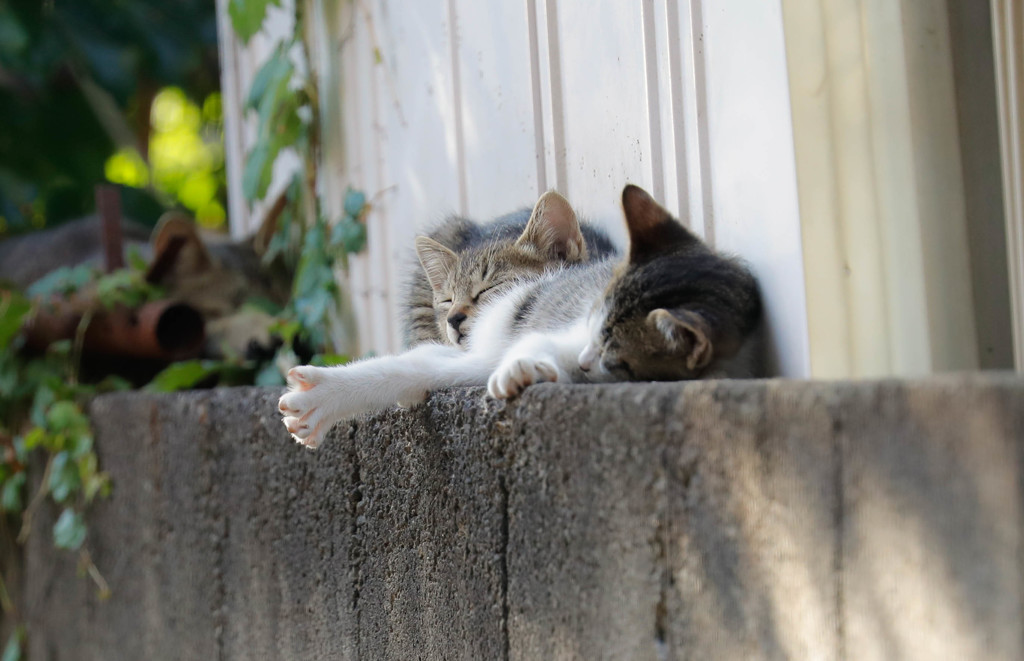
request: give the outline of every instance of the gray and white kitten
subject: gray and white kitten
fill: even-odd
[[[489,395],[500,399],[514,396],[530,385],[544,381],[587,382],[673,380],[726,376],[754,376],[751,357],[761,318],[761,302],[755,277],[740,263],[715,253],[641,189],[627,185],[621,197],[630,241],[629,255],[623,262],[613,258],[543,273],[520,283],[481,307],[478,324],[464,349],[427,343],[399,355],[373,358],[336,368],[296,367],[288,375],[290,390],[278,401],[284,424],[298,443],[315,448],[334,423],[361,413],[422,401],[430,390],[443,387],[487,385]]]
[[[602,231],[579,221],[568,202],[556,192],[551,191],[541,196],[532,212],[526,209],[503,216],[490,223],[482,224],[460,217],[450,217],[426,236],[417,237],[415,245],[421,268],[416,268],[405,290],[402,305],[406,343],[413,346],[427,342],[438,342],[465,347],[469,332],[476,322],[478,310],[525,279],[533,279],[546,271],[569,265],[592,261],[616,254],[615,246]]]

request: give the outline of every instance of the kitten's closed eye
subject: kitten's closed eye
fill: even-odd
[[[473,303],[477,303],[481,297],[486,293],[491,291],[495,289],[497,285],[491,285],[479,290],[472,298]]]

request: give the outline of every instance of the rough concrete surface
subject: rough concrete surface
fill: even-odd
[[[437,392],[422,406],[358,419],[335,429],[320,451],[309,452],[291,442],[275,411],[277,391],[241,389],[170,395],[122,394],[99,397],[91,408],[102,467],[113,476],[114,495],[91,510],[86,546],[114,593],[101,604],[90,581],[75,577],[75,557],[53,550],[48,533],[54,512],[40,512],[26,556],[25,607],[30,629],[29,660],[214,659],[825,659],[1024,659],[1023,556],[1024,379],[1006,375],[961,375],[924,380],[841,383],[766,381],[535,387],[511,404],[490,401],[477,389]]]

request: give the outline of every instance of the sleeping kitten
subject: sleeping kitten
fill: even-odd
[[[596,260],[616,253],[614,246],[604,233],[593,227],[579,223],[569,203],[558,193],[551,191],[541,196],[531,214],[526,210],[507,215],[485,225],[457,217],[451,217],[427,236],[416,237],[416,250],[422,269],[416,269],[407,289],[403,308],[406,312],[405,324],[407,345],[412,346],[426,342],[441,342],[464,347],[469,330],[475,322],[478,309],[525,278],[531,278],[563,264]]]
[[[761,306],[756,280],[743,265],[714,253],[641,189],[628,185],[621,195],[630,244],[628,259],[618,265],[614,258],[548,271],[514,286],[485,305],[465,349],[428,343],[396,356],[374,358],[336,368],[296,367],[288,375],[290,390],[278,401],[284,424],[298,442],[315,448],[331,426],[342,419],[395,404],[421,402],[430,390],[448,386],[487,385],[491,397],[510,398],[532,384],[545,381],[590,382],[691,379],[714,376],[754,376],[750,353],[760,324]]]

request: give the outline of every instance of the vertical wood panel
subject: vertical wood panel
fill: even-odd
[[[695,200],[699,200],[699,206],[690,206],[694,211],[694,217],[703,219],[703,238],[710,244],[715,244],[714,219],[715,219],[710,146],[709,141],[709,120],[707,95],[706,26],[703,15],[703,0],[688,0],[688,11],[680,14],[686,25],[679,31],[689,43],[687,51],[689,61],[687,82],[691,91],[692,101],[687,108],[687,114],[691,119],[693,138],[688,143],[697,146],[691,150],[688,170],[691,174],[690,187]]]
[[[584,215],[595,218],[620,218],[618,200],[623,185],[630,182],[652,190],[656,176],[653,170],[642,12],[640,3],[604,3],[597,12],[593,3],[581,0],[558,3],[557,38],[562,54],[561,66],[564,96],[565,166],[567,173],[567,197]],[[619,219],[609,227],[621,238],[625,234]]]
[[[766,316],[782,374],[807,376],[809,372],[806,308],[803,297],[803,268],[790,102],[781,8],[778,3],[751,2],[707,3],[703,8],[702,40],[706,65],[708,142],[714,214],[713,221],[715,246],[741,256],[749,262],[760,279],[766,304]]]
[[[344,71],[340,90],[343,119],[345,123],[345,142],[348,179],[356,186],[370,192],[381,188],[379,134],[381,127],[375,115],[377,89],[372,61],[373,48],[366,24],[367,16],[352,3],[347,23],[338,25],[339,33],[349,35],[348,39],[341,42],[340,56]],[[365,255],[351,257],[349,262],[347,292],[352,305],[358,333],[357,341],[352,347],[353,354],[359,355],[374,349],[371,339],[376,334],[373,327],[387,321],[373,319],[374,308],[370,266],[370,259]],[[387,209],[376,207],[367,219],[368,230],[387,221]],[[334,204],[339,205],[342,200],[336,199]]]
[[[548,188],[554,188],[564,194],[568,193],[568,180],[566,158],[563,67],[558,26],[558,9],[557,0],[546,0],[543,6],[538,5],[537,27],[540,47],[539,58],[543,64],[540,69],[541,79],[537,87],[541,92],[544,103],[542,104],[544,113],[543,120],[545,143],[545,160],[548,172],[554,174],[553,183],[549,173]]]
[[[660,11],[655,24],[663,27],[658,36],[665,45],[664,52],[665,59],[661,67],[663,86],[667,86],[667,94],[662,97],[667,100],[663,103],[662,123],[671,134],[671,169],[666,169],[666,199],[674,195],[680,220],[693,230],[695,226],[693,208],[690,197],[688,157],[683,85],[684,71],[688,59],[683,56],[685,38],[680,29],[679,0],[665,0],[663,15]]]
[[[997,70],[997,86],[1007,241],[1007,252],[1009,267],[1015,367],[1019,371],[1024,371],[1024,63],[1024,9],[1012,0],[992,0],[993,32]]]
[[[917,240],[921,242],[931,354],[926,368],[928,372],[978,368],[977,342],[968,248],[967,222],[949,27],[946,0],[903,2],[903,24],[911,108],[911,139],[913,146],[916,191],[920,201]],[[909,347],[900,346],[901,353]]]
[[[1013,337],[1007,259],[1006,222],[1000,154],[995,55],[993,46],[991,6],[985,2],[964,3],[957,0],[947,0],[954,71],[957,118],[961,153],[973,296],[977,326],[979,366],[983,369],[1013,369]]]
[[[672,204],[666,199],[665,180],[665,161],[663,153],[663,143],[662,114],[664,107],[662,103],[662,83],[659,79],[659,70],[667,73],[665,65],[659,56],[654,0],[642,0],[641,5],[644,54],[644,70],[647,93],[647,118],[649,129],[650,157],[652,173],[651,193],[656,199],[664,201],[668,205]],[[671,132],[666,130],[663,135],[670,136]],[[669,101],[667,94],[664,98]]]
[[[926,374],[944,370],[977,368],[978,360],[968,252],[967,222],[947,6],[945,0],[823,0],[819,2],[784,2],[798,156],[813,375],[830,377]]]
[[[482,3],[477,0],[450,0],[455,6],[458,25],[455,53],[461,79],[461,116],[465,158],[464,171],[468,194],[467,212],[474,218],[489,219],[529,203],[539,195],[534,93],[532,82],[532,56],[527,12],[520,3]]]

